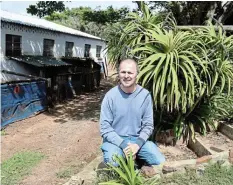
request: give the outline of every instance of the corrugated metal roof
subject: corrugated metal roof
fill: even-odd
[[[19,62],[21,62],[25,63],[38,67],[49,67],[54,66],[52,67],[63,66],[67,66],[71,65],[67,63],[62,61],[62,60],[54,58],[41,56],[33,56],[23,55],[25,56],[20,56],[10,57],[8,58]]]
[[[71,28],[54,23],[46,20],[31,16],[18,14],[2,10],[1,11],[1,20],[3,21],[15,23],[24,25],[36,27],[50,30],[55,31],[66,33],[79,36],[95,39],[102,40],[104,40],[99,37],[93,36],[93,35],[82,32]]]

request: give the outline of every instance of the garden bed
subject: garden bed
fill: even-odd
[[[183,143],[182,140],[179,140],[176,144],[175,146],[166,146],[163,144],[158,144],[159,147],[162,153],[165,155],[166,161],[174,161],[190,159],[196,159],[197,157],[195,153],[186,146],[186,143]]]
[[[197,133],[197,137],[199,140],[210,153],[211,154],[213,154],[229,150],[231,148],[233,148],[233,141],[226,136],[220,132],[209,132],[205,137],[198,134]]]

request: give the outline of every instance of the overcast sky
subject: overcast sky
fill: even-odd
[[[136,8],[136,4],[131,1],[74,1],[70,2],[65,2],[66,7],[72,8],[75,7],[84,6],[88,6],[94,9],[95,8],[100,5],[102,9],[106,9],[107,7],[111,5],[115,8],[119,8],[125,6],[129,7],[131,9]],[[26,12],[26,8],[27,8],[32,4],[36,4],[37,1],[4,1],[2,2],[1,3],[1,9],[4,10],[11,12],[23,14],[27,14]]]

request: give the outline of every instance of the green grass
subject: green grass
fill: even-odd
[[[23,151],[25,152],[20,152],[15,154],[10,158],[2,162],[1,167],[1,184],[4,185],[11,185],[18,184],[22,178],[30,173],[33,167],[35,167],[44,157],[44,155],[40,153],[36,152],[28,151]]]
[[[162,185],[170,185],[168,184],[177,185],[228,185],[233,184],[233,166],[229,167],[223,167],[218,164],[213,164],[215,165],[210,165],[206,167],[204,174],[202,176],[198,176],[195,171],[196,170],[188,170],[186,173],[182,174],[175,174],[170,177],[163,178],[161,179],[159,184]]]
[[[70,166],[65,169],[63,169],[57,173],[56,174],[57,177],[60,178],[68,178],[72,176],[73,175],[74,175],[79,172],[79,168],[81,167],[74,165],[72,165]]]
[[[1,136],[3,136],[8,135],[5,130],[1,130]]]

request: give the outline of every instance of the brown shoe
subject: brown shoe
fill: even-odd
[[[141,171],[141,172],[144,177],[150,178],[156,175],[157,174],[155,170],[152,166],[142,166]]]

